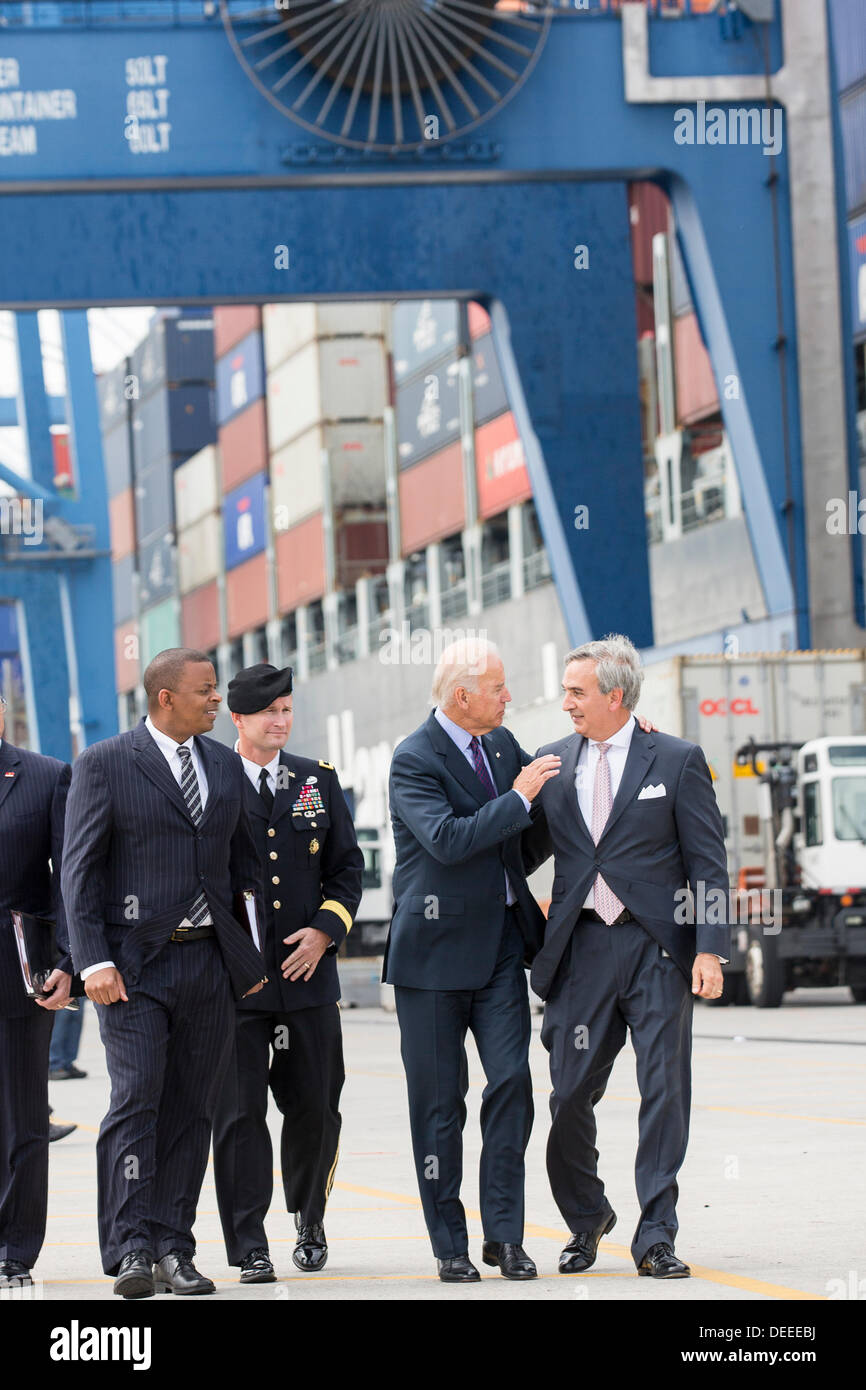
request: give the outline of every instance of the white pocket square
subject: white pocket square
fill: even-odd
[[[666,789],[663,783],[656,786],[650,785],[643,788],[639,793],[638,800],[648,799],[666,796]]]

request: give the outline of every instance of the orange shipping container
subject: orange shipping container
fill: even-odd
[[[265,551],[227,572],[226,579],[227,635],[231,640],[246,631],[262,626],[268,620],[268,589]]]
[[[284,613],[322,597],[325,591],[325,557],[322,513],[320,512],[277,536],[275,544],[279,611]]]
[[[131,554],[135,547],[135,511],[133,488],[128,488],[109,500],[109,512],[111,547],[111,554],[114,559],[121,559]]]
[[[653,270],[652,239],[655,234],[667,232],[670,220],[668,200],[662,190],[653,183],[641,181],[629,185],[628,194],[634,273],[635,280],[638,285],[649,286],[653,285]]]
[[[133,620],[115,628],[115,650],[116,690],[121,695],[135,689],[139,682],[140,664],[140,653],[138,629],[135,621]]]
[[[182,597],[182,641],[185,646],[201,650],[208,651],[216,647],[220,640],[219,597],[217,581],[215,580]]]
[[[507,412],[477,429],[475,435],[476,469],[480,514],[482,518],[492,517],[509,506],[530,499],[532,492],[523,447],[513,414]]]
[[[702,341],[696,315],[689,313],[675,320],[674,335],[675,366],[677,401],[677,416],[680,424],[689,424],[719,411],[719,402],[710,359]]]
[[[468,322],[470,337],[473,340],[491,331],[492,326],[490,318],[485,309],[475,301],[469,301],[468,306]]]
[[[219,445],[222,463],[222,489],[225,494],[245,482],[256,473],[266,471],[268,464],[268,450],[265,399],[259,399],[237,415],[219,430]]]
[[[261,307],[253,305],[235,305],[231,306],[215,306],[213,313],[214,335],[214,357],[220,357],[236,345],[253,330],[261,330],[262,322]]]
[[[401,540],[402,553],[406,555],[442,538],[459,532],[464,527],[465,513],[462,454],[461,444],[457,442],[403,471],[398,476],[402,535]]]

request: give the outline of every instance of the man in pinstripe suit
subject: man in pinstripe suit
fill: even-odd
[[[265,974],[263,958],[232,912],[233,895],[252,889],[262,901],[261,870],[243,801],[243,766],[231,750],[201,735],[212,729],[220,701],[213,666],[204,653],[179,647],[158,654],[143,674],[149,713],[135,729],[87,748],[75,762],[68,801],[62,883],[73,958],[96,1008],[112,1084],[110,1105],[97,1141],[99,1229],[104,1271],[116,1275],[114,1291],[128,1299],[160,1291],[199,1295],[214,1292],[214,1284],[194,1268],[192,1227],[208,1154],[213,1108],[234,1032],[234,1000],[260,990]]]
[[[32,1283],[30,1275],[44,1240],[47,1209],[49,1122],[48,1095],[48,1056],[54,1011],[63,1008],[69,996],[71,969],[59,884],[65,807],[71,769],[67,763],[13,746],[3,738],[5,701],[0,696],[0,1290]],[[55,918],[61,959],[46,983],[49,997],[37,1001],[27,998],[15,948],[9,908]]]

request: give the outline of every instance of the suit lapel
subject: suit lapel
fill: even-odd
[[[561,825],[574,832],[574,836],[586,849],[587,845],[594,851],[594,842],[581,812],[575,782],[578,761],[584,744],[583,735],[575,734],[569,741],[563,754],[559,775],[546,785],[550,788],[546,796],[554,799],[554,813],[561,812]],[[546,813],[550,821],[550,811],[546,806]]]
[[[427,733],[436,752],[444,757],[445,765],[449,772],[464,788],[480,806],[488,803],[489,796],[465,756],[431,713],[427,722]]]
[[[21,774],[21,761],[16,749],[4,739],[0,751],[0,807],[11,790],[17,783]],[[12,776],[6,776],[7,772],[13,772]]]
[[[629,804],[655,758],[655,746],[651,735],[646,734],[636,724],[619,788],[614,799],[610,814],[603,830],[600,843],[609,832],[624,810]]]
[[[304,783],[304,779],[300,778],[288,755],[281,751],[279,759],[279,765],[286,770],[286,787],[277,786],[274,803],[270,816],[270,822],[274,824],[292,810]]]
[[[512,782],[500,756],[501,750],[497,749],[495,735],[492,733],[482,736],[481,741],[492,775],[497,791],[500,795],[511,789]]]
[[[203,737],[197,736],[194,740],[195,746],[203,765],[208,787],[207,800],[199,826],[204,824],[218,803],[221,795],[222,773],[222,768],[220,760],[214,756],[208,745],[208,740]]]
[[[154,741],[143,721],[134,729],[132,742],[137,765],[140,769],[177,807],[191,824],[192,820],[184,797],[163,753]]]

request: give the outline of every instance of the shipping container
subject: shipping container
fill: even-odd
[[[668,232],[670,217],[669,203],[665,195],[657,185],[647,181],[640,181],[628,184],[628,197],[634,276],[637,285],[648,287],[653,286],[653,270],[652,239],[654,235]]]
[[[146,541],[158,534],[162,534],[172,529],[174,522],[174,491],[172,461],[169,457],[164,457],[137,476],[135,488],[136,527],[139,543]]]
[[[133,442],[136,468],[139,472],[167,454],[189,456],[216,440],[214,389],[206,385],[181,385],[167,388],[160,387],[145,398],[135,403],[133,414]]]
[[[132,375],[136,378],[139,396],[143,398],[160,385],[179,383],[204,383],[213,384],[215,368],[213,322],[210,310],[203,309],[194,314],[157,320],[142,343],[133,352],[131,362]]]
[[[231,570],[264,550],[267,539],[266,517],[265,513],[267,474],[260,472],[224,497],[222,512],[225,540],[225,569]]]
[[[318,513],[277,536],[275,543],[279,609],[282,614],[322,597],[325,591],[325,557],[322,513]]]
[[[107,490],[109,497],[115,496],[131,485],[132,477],[128,425],[125,420],[102,436],[103,461]]]
[[[20,647],[17,608],[16,602],[0,601],[0,655],[7,656],[18,653]]]
[[[152,608],[176,592],[176,564],[173,532],[169,531],[140,544],[138,553],[140,584],[141,610]]]
[[[222,426],[240,411],[264,396],[264,365],[261,333],[253,331],[225,355],[219,358],[216,365],[216,404],[218,425]]]
[[[181,638],[183,645],[206,652],[215,649],[221,640],[219,589],[215,580],[183,596],[182,600],[181,627]]]
[[[127,693],[135,689],[139,682],[140,674],[138,626],[134,621],[129,621],[115,627],[115,657],[116,689],[119,694]]]
[[[846,204],[848,210],[860,209],[866,202],[866,84],[842,100],[840,107],[840,117],[845,168]]]
[[[222,473],[222,492],[228,492],[254,474],[266,470],[268,462],[268,440],[265,401],[261,400],[254,403],[221,428],[219,434],[219,449]]]
[[[214,344],[214,352],[216,359],[223,355],[253,331],[262,331],[262,317],[260,305],[232,305],[230,306],[215,306],[213,310]]]
[[[470,300],[467,307],[470,339],[474,340],[490,332],[492,327],[490,317],[486,310],[478,303]]]
[[[96,381],[101,429],[106,433],[122,422],[126,422],[130,403],[129,397],[134,385],[130,378],[131,369],[127,359],[123,359],[115,368],[98,376]]]
[[[269,610],[266,556],[262,553],[237,566],[226,575],[227,637],[231,640],[251,629],[261,626],[268,620]]]
[[[272,453],[320,421],[333,422],[348,420],[381,420],[387,400],[386,358],[382,339],[349,337],[314,341],[303,348],[267,376],[268,434]]]
[[[264,306],[263,317],[264,347],[268,372],[272,371],[290,357],[315,339],[339,337],[381,337],[385,334],[387,306],[379,302],[364,301],[270,304]]]
[[[508,410],[508,398],[493,343],[492,335],[488,334],[475,340],[472,346],[472,364],[474,411],[475,424],[482,424]]]
[[[221,503],[218,460],[216,446],[210,444],[174,470],[175,513],[176,525],[180,530],[188,528],[206,515],[219,510]]]
[[[318,425],[278,451],[271,459],[271,504],[276,530],[285,530],[325,505],[323,482],[322,453],[327,451],[330,480],[330,496],[333,507],[365,505],[384,506],[386,491],[383,425],[375,423],[357,422],[343,425]]]
[[[454,355],[460,340],[460,319],[458,301],[441,299],[398,301],[392,307],[393,365],[395,381],[399,384],[441,358]]]
[[[866,8],[862,0],[830,0],[831,28],[832,44],[836,67],[837,89],[841,91],[866,79]]]
[[[402,554],[407,555],[433,542],[461,531],[465,523],[465,514],[462,449],[458,442],[399,474],[399,488]]]
[[[109,500],[109,512],[111,551],[113,559],[120,559],[129,554],[135,549],[135,504],[133,490],[129,488]]]
[[[674,333],[677,415],[679,424],[689,424],[719,411],[719,400],[710,360],[701,338],[697,319],[693,312],[675,320]]]
[[[681,316],[693,311],[693,303],[690,287],[684,262],[676,235],[672,233],[668,238],[672,313],[676,316]]]
[[[223,547],[222,520],[220,513],[209,513],[186,529],[177,533],[177,554],[179,589],[183,595],[216,578],[221,568]]]
[[[51,430],[51,437],[54,468],[54,486],[62,490],[71,489],[74,485],[74,479],[70,448],[70,435],[68,430]]]
[[[141,615],[141,657],[142,667],[144,670],[156,654],[160,652],[180,645],[179,601],[172,596]]]
[[[495,515],[512,505],[530,499],[532,492],[523,446],[513,414],[508,412],[477,428],[475,435],[476,474],[480,517],[487,518]]]
[[[384,515],[376,519],[352,512],[347,515],[336,516],[334,526],[335,588],[349,591],[360,578],[385,573],[389,558],[389,544],[387,519]]]
[[[460,413],[459,366],[457,356],[452,358],[405,382],[397,389],[395,399],[395,420],[398,464],[400,468],[408,467],[426,456],[440,451],[451,442],[459,439],[461,430]]]
[[[115,625],[123,624],[132,618],[135,610],[134,599],[134,579],[136,564],[135,554],[130,554],[112,562],[112,581],[113,611]]]

